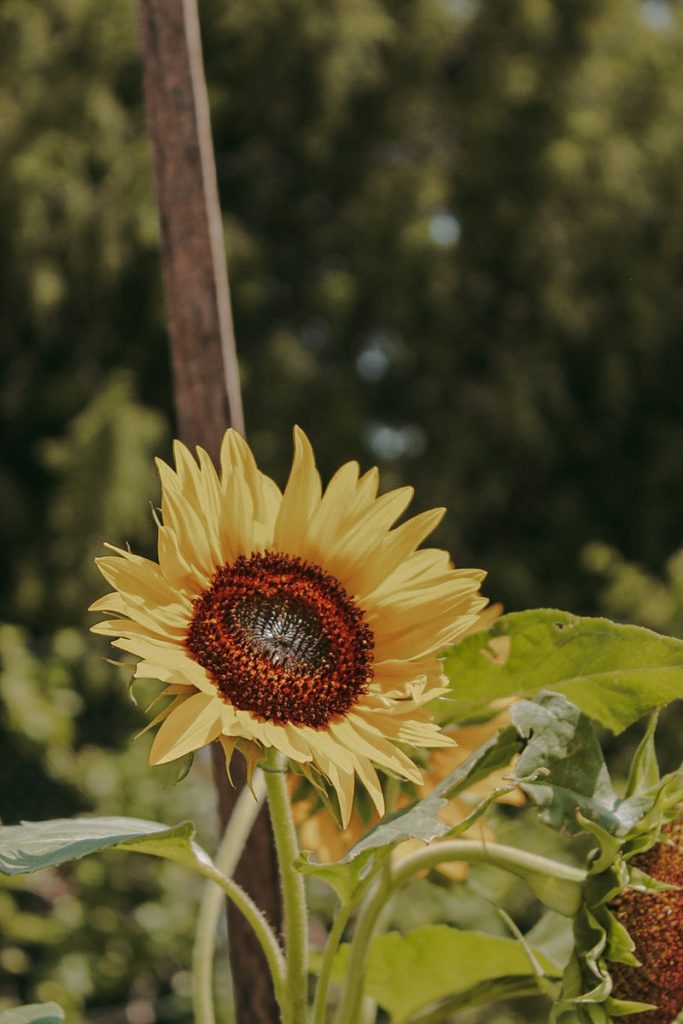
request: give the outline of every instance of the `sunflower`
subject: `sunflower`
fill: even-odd
[[[664,825],[660,842],[632,859],[632,866],[650,878],[664,884],[661,890],[647,891],[626,888],[612,901],[611,910],[628,932],[634,944],[634,954],[639,966],[619,964],[612,968],[613,994],[622,1000],[635,999],[657,1006],[656,1010],[636,1014],[632,1024],[671,1024],[683,1009],[683,818]]]
[[[660,778],[654,747],[654,717],[636,754],[627,787],[627,796],[609,829],[579,816],[582,825],[598,843],[590,855],[581,905],[574,921],[575,946],[564,975],[562,990],[551,1019],[566,1024],[609,1024],[620,1021],[642,1024],[676,1024],[683,1009],[683,783],[683,768]]]
[[[375,468],[361,476],[356,462],[343,464],[323,491],[310,444],[301,429],[294,428],[294,462],[284,491],[258,469],[249,447],[236,431],[227,430],[222,444],[219,475],[206,452],[198,447],[196,460],[181,442],[174,443],[175,470],[159,460],[162,493],[157,562],[108,545],[114,553],[96,561],[113,590],[90,608],[117,616],[93,627],[95,632],[114,637],[113,645],[140,658],[134,676],[161,680],[171,701],[150,725],[159,725],[150,752],[151,764],[169,763],[218,739],[224,747],[228,769],[236,746],[253,764],[269,747],[281,752],[314,781],[327,780],[337,793],[343,823],[350,819],[356,775],[365,785],[379,813],[383,813],[382,789],[375,768],[420,783],[421,773],[402,746],[437,747],[453,743],[439,731],[425,705],[447,690],[438,653],[471,627],[487,601],[478,594],[483,571],[453,568],[446,551],[416,548],[441,520],[444,509],[432,509],[395,526],[414,494],[408,486],[377,496],[379,477]]]

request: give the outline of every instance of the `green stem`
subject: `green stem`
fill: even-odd
[[[224,906],[225,896],[223,889],[213,882],[208,882],[204,888],[197,917],[193,955],[192,988],[193,1007],[195,1024],[215,1024],[215,1016],[213,996],[213,975],[217,927]],[[229,879],[234,872],[254,823],[265,799],[265,785],[262,773],[257,769],[253,782],[253,794],[247,787],[242,791],[235,805],[214,860],[215,866]]]
[[[452,840],[437,843],[406,858],[396,868],[390,880],[385,873],[370,891],[359,912],[350,951],[344,996],[337,1019],[337,1024],[355,1024],[358,1020],[370,943],[376,930],[379,917],[391,892],[407,882],[416,873],[433,868],[447,861],[459,860],[471,863],[485,862],[504,868],[524,879],[545,905],[571,917],[578,908],[580,900],[580,888],[586,877],[585,871],[526,851],[500,844],[479,842],[468,840]]]
[[[436,843],[404,859],[396,869],[394,875],[394,887],[402,885],[415,873],[433,868],[443,862],[461,860],[470,863],[487,863],[496,865],[524,878],[538,895],[537,889],[547,889],[547,894],[551,900],[552,883],[556,882],[554,904],[551,908],[572,917],[576,908],[571,904],[586,876],[585,870],[514,847],[501,844],[459,839]],[[542,883],[551,883],[550,887]]]
[[[290,799],[286,786],[286,771],[283,758],[272,751],[264,768],[266,789],[279,866],[285,917],[286,979],[285,1000],[283,1011],[283,1024],[305,1024],[308,1018],[307,984],[308,980],[308,928],[304,878],[293,864],[299,852],[298,842],[292,816]]]
[[[336,1024],[356,1024],[359,1018],[365,977],[365,963],[378,918],[392,890],[392,877],[390,868],[384,867],[379,878],[370,890],[362,906],[355,925],[350,950],[344,993],[336,1018]]]
[[[333,924],[328,936],[322,960],[314,999],[312,1024],[325,1024],[326,1016],[328,989],[335,957],[345,929],[353,908],[353,903],[349,902],[340,906],[335,917]]]
[[[269,967],[278,1003],[282,1006],[284,998],[285,968],[285,960],[278,940],[262,912],[245,891],[235,881],[223,874],[209,859],[196,862],[193,866],[195,870],[209,880],[216,883],[249,922],[262,949]]]

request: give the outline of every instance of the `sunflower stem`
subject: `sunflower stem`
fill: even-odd
[[[378,880],[370,890],[362,906],[356,922],[351,945],[344,992],[336,1018],[336,1024],[357,1024],[359,1019],[365,978],[365,964],[371,940],[374,934],[378,919],[392,889],[392,876],[390,862],[383,869]]]
[[[391,893],[407,882],[417,873],[437,867],[441,863],[457,860],[473,863],[485,862],[508,870],[528,880],[535,877],[548,883],[547,904],[559,912],[571,915],[575,912],[574,902],[579,899],[580,888],[586,877],[585,871],[523,850],[499,844],[467,840],[452,840],[435,844],[406,858],[390,873],[385,871],[370,890],[360,908],[351,944],[344,995],[335,1024],[356,1024],[359,1018],[370,944],[376,932],[383,909]],[[553,879],[558,885],[553,889]]]
[[[327,999],[330,980],[335,957],[339,947],[345,929],[353,908],[353,903],[349,902],[339,906],[327,939],[320,967],[313,1008],[312,1024],[326,1024]]]
[[[196,864],[195,870],[210,881],[215,882],[250,924],[263,952],[270,971],[277,1000],[280,1006],[284,1006],[285,960],[279,942],[264,915],[248,894],[232,879],[228,877],[207,859]]]
[[[307,985],[308,979],[308,925],[304,878],[294,865],[299,849],[286,782],[285,760],[272,748],[264,765],[266,789],[279,866],[285,919],[286,981],[283,1024],[304,1024],[308,1019]]]
[[[215,1024],[215,1016],[213,994],[213,975],[217,926],[224,906],[225,896],[223,889],[213,882],[207,882],[204,888],[197,917],[193,955],[192,990],[194,1024]],[[257,769],[254,775],[252,791],[246,788],[242,791],[235,806],[214,859],[215,866],[226,877],[231,879],[251,830],[265,799],[265,785],[262,772]]]

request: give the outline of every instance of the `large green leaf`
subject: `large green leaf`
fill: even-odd
[[[510,708],[513,722],[528,743],[514,769],[520,786],[538,806],[540,816],[546,823],[559,830],[578,831],[582,827],[577,820],[577,813],[613,834],[625,834],[642,815],[649,804],[646,797],[635,796],[626,800],[619,798],[612,785],[601,747],[590,719],[561,694],[543,693],[534,701],[519,701]]]
[[[606,763],[592,723],[576,706],[558,694],[541,694],[537,702],[522,701],[512,706],[512,720],[528,743],[514,771],[521,775],[542,772],[532,783],[521,782],[521,787],[538,806],[541,818],[556,829],[566,828],[577,831],[577,811],[612,831],[617,823],[615,812],[620,800],[613,788]]]
[[[65,1018],[64,1011],[54,1002],[25,1005],[0,1012],[0,1024],[61,1024]]]
[[[25,822],[19,825],[0,827],[0,873],[11,875],[30,873],[46,867],[55,866],[111,847],[150,854],[175,861],[204,873],[212,869],[211,859],[194,841],[195,829],[191,822],[187,821],[171,827],[155,822],[125,817],[57,819],[40,822]]]
[[[606,619],[581,617],[562,611],[539,609],[502,616],[488,631],[472,635],[447,652],[445,670],[451,682],[452,718],[461,719],[477,711],[494,699],[513,695],[532,696],[544,688],[563,693],[586,714],[618,733],[644,715],[678,698],[683,698],[683,641],[655,633],[642,627],[616,624]]]
[[[445,925],[428,925],[404,934],[392,931],[373,940],[368,959],[366,990],[389,1015],[393,1024],[403,1024],[420,1010],[445,999],[458,998],[458,1008],[481,1004],[483,985],[512,978],[533,980],[536,970],[522,943],[515,940],[471,931],[461,931]],[[534,959],[548,977],[556,978],[562,974],[560,968],[541,953],[533,949]],[[349,948],[343,946],[335,966],[335,978],[342,978]]]

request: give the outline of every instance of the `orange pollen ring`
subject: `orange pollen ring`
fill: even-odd
[[[209,588],[193,602],[194,612],[185,640],[186,650],[209,674],[226,703],[249,712],[261,720],[320,729],[344,715],[366,691],[372,676],[374,637],[364,618],[364,612],[335,577],[295,556],[266,552],[239,557],[232,563],[217,567]]]

